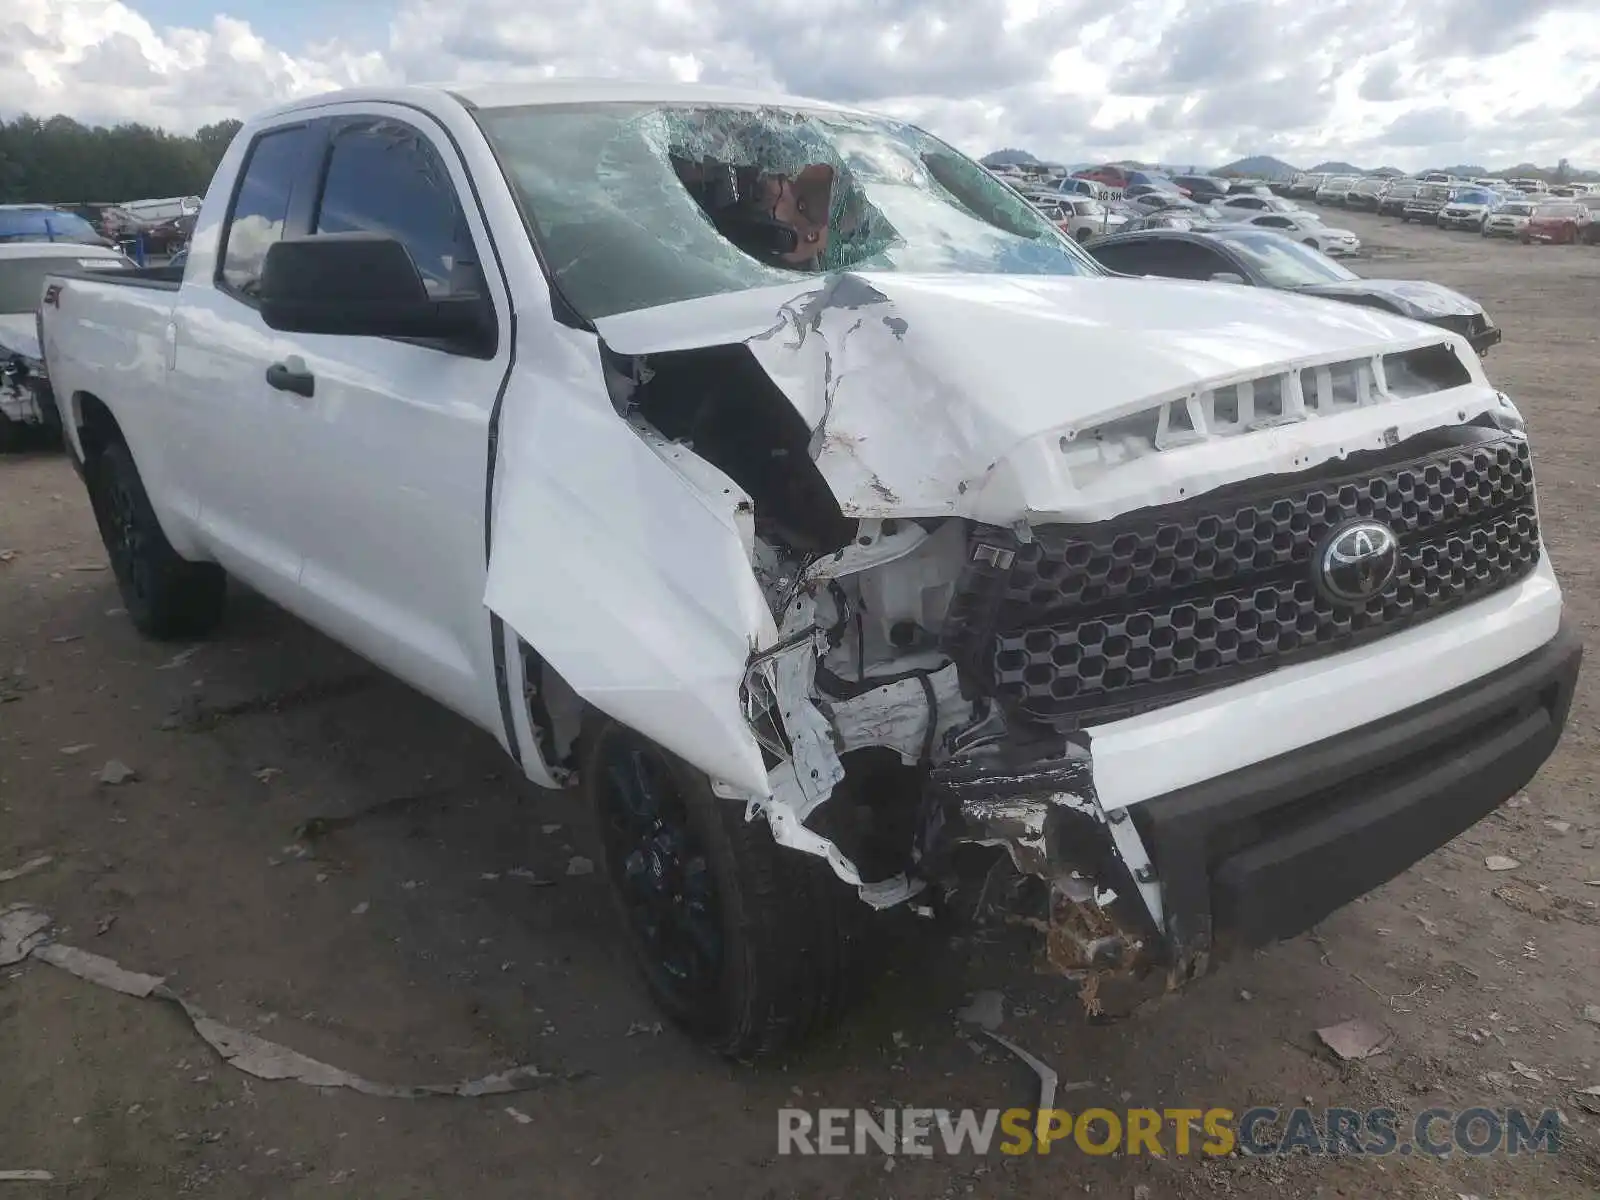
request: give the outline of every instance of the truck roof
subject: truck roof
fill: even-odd
[[[430,109],[448,98],[475,108],[499,108],[580,103],[715,104],[734,106],[770,106],[856,113],[863,111],[829,102],[771,91],[675,82],[564,78],[544,81],[495,83],[433,84],[342,89],[301,98],[258,114],[257,121],[337,103],[364,102],[392,102],[418,104]]]

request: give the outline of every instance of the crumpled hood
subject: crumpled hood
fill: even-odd
[[[1359,279],[1345,282],[1314,285],[1296,289],[1301,294],[1335,298],[1370,296],[1381,297],[1398,305],[1413,319],[1424,320],[1440,316],[1460,315],[1469,316],[1483,313],[1482,306],[1470,298],[1438,284],[1426,281],[1386,279]]]
[[[597,330],[612,349],[628,355],[744,343],[813,430],[810,451],[844,512],[853,516],[957,515],[997,519],[978,498],[995,464],[1019,449],[1185,393],[1205,381],[1260,376],[1298,364],[1346,360],[1436,341],[1440,332],[1374,309],[1319,303],[1272,290],[1204,283],[1099,277],[939,275],[846,273],[779,287],[697,299],[597,320]]]
[[[17,354],[34,363],[40,362],[40,350],[34,313],[18,314],[0,314],[0,361]]]

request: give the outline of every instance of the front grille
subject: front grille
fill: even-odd
[[[974,534],[974,556],[944,632],[947,648],[1005,707],[1029,719],[1065,730],[1128,715],[1288,663],[1331,653],[1400,630],[1504,587],[1531,571],[1540,553],[1527,442],[1484,427],[1436,432],[1430,452],[1372,452],[1314,472],[1220,490],[1189,502],[1099,525],[1043,527],[1025,544],[986,529]],[[1383,593],[1356,608],[1334,605],[1312,580],[1312,560],[1327,534],[1354,517],[1384,520],[1397,534],[1401,563]]]

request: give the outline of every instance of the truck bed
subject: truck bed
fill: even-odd
[[[50,273],[53,278],[77,280],[91,280],[96,282],[174,292],[179,289],[183,276],[184,267],[155,266],[94,270],[82,268],[67,269]]]

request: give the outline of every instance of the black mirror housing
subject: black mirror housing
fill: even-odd
[[[436,298],[430,295],[409,252],[401,242],[389,236],[357,232],[282,239],[268,247],[256,295],[264,323],[278,331],[364,337],[460,341],[494,344],[494,329],[482,296]]]

